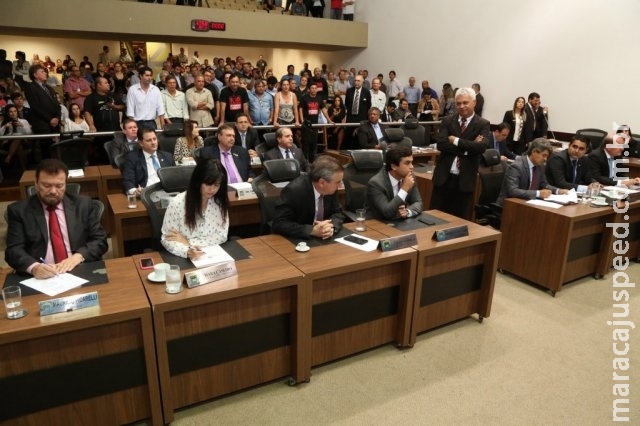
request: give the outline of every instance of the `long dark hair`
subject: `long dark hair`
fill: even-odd
[[[198,217],[203,217],[201,197],[201,184],[205,184],[210,185],[219,182],[220,186],[214,197],[217,204],[221,207],[223,220],[225,220],[228,213],[229,203],[227,189],[227,176],[226,171],[218,159],[199,159],[192,175],[186,192],[185,203],[185,223],[192,231],[196,226],[196,221]]]
[[[17,106],[13,105],[15,104],[10,104],[5,107],[4,112],[3,120],[2,121],[1,126],[3,126],[14,120],[9,117],[9,110],[13,108],[17,110]]]
[[[186,139],[188,149],[192,149],[195,147],[198,140],[198,138],[193,136],[193,132],[194,126],[198,125],[197,121],[191,120],[187,120],[183,125],[183,135]]]

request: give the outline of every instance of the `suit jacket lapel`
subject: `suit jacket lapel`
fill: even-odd
[[[46,246],[48,242],[49,238],[49,234],[47,224],[41,204],[37,196],[30,198],[29,207],[39,229],[40,229],[43,238],[46,252]]]
[[[64,210],[67,227],[67,232],[69,240],[70,247],[72,252],[76,246],[75,242],[72,237],[72,235],[77,235],[77,233],[71,232],[78,225],[75,220],[76,216],[76,203],[68,197],[66,195],[63,199]]]

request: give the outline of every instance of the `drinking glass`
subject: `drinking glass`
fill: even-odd
[[[181,286],[182,282],[180,268],[178,265],[170,265],[169,269],[166,270],[166,293],[173,294],[178,293],[182,290]]]

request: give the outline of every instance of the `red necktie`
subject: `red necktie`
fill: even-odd
[[[46,206],[49,213],[49,224],[50,238],[54,256],[55,262],[58,263],[64,260],[68,257],[67,251],[65,247],[58,219],[56,213],[56,206]]]
[[[461,131],[461,135],[463,134],[466,129],[467,125],[467,119],[463,117],[461,117],[461,121],[460,125]],[[456,166],[460,171],[461,166],[461,162],[460,157],[456,157]]]
[[[530,189],[533,190],[537,190],[538,188],[538,181],[537,170],[537,166],[533,166],[532,170],[531,171],[532,174],[531,179]]]

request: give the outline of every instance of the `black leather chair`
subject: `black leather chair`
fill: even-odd
[[[78,183],[67,183],[66,186],[65,192],[74,195],[79,195],[81,190],[81,185]],[[36,194],[36,191],[35,186],[31,185],[26,188],[27,194],[28,198],[29,197]]]
[[[186,190],[195,166],[173,166],[158,169],[158,175],[160,182],[144,188],[141,194],[141,200],[147,209],[151,223],[152,231],[152,250],[163,250],[161,243],[161,231],[165,212],[168,205],[168,199]]]
[[[263,136],[265,143],[265,151],[267,151],[277,146],[276,132],[268,132],[263,135]]]
[[[377,173],[384,165],[383,155],[381,150],[370,149],[372,150],[355,150],[351,151],[352,161],[344,167],[344,176],[343,180],[346,194],[345,201],[345,208],[344,212],[350,219],[355,220],[355,210],[364,208],[366,203],[366,187],[369,179]]]
[[[218,142],[217,136],[216,135],[212,135],[205,138],[204,137],[203,143],[205,147],[208,146],[212,146],[217,144]]]
[[[399,146],[403,145],[411,148],[413,144],[412,140],[408,137],[406,137],[403,129],[399,128],[388,127],[385,131],[387,135],[387,140],[388,146],[398,145]]]
[[[606,131],[600,129],[590,128],[585,129],[576,130],[576,134],[584,136],[589,139],[590,143],[591,150],[598,148],[602,143],[607,135]]]
[[[272,183],[288,182],[297,177],[301,174],[298,161],[294,159],[277,159],[275,160],[268,160],[263,163],[264,169],[262,174],[252,181],[252,188],[258,198],[261,212],[260,234],[265,235],[270,233],[273,219],[275,215],[275,207],[280,195],[281,189]]]
[[[413,146],[428,146],[430,143],[430,135],[423,126],[419,124],[418,119],[409,118],[411,119],[406,119],[404,123],[400,128],[403,129],[405,136],[411,139]]]
[[[66,164],[69,169],[83,169],[87,163],[88,157],[88,149],[93,143],[91,139],[77,137],[79,138],[68,139],[62,140],[51,145],[51,149],[52,157],[56,158]]]
[[[183,135],[182,124],[177,125],[165,125],[162,132],[157,132],[158,144],[159,150],[167,152],[173,154],[174,152],[177,139]]]
[[[487,149],[482,157],[482,164],[479,168],[478,173],[481,187],[478,201],[475,207],[475,219],[477,223],[484,225],[490,225],[496,229],[500,229],[500,222],[502,211],[502,207],[495,202],[499,196],[507,165],[502,162],[499,152],[494,149]]]

